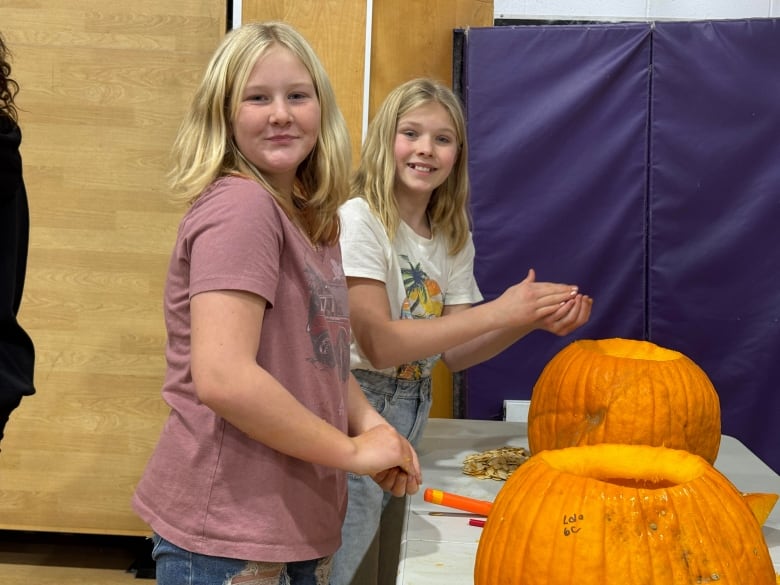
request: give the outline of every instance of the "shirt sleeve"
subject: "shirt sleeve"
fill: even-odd
[[[391,265],[390,258],[391,246],[384,228],[377,218],[373,215],[364,200],[356,198],[348,201],[342,205],[339,211],[341,224],[340,229],[340,242],[344,272],[347,277],[369,278],[386,283]]]
[[[216,290],[241,290],[257,294],[273,304],[278,281],[283,240],[280,214],[281,210],[270,195],[260,186],[252,182],[233,179],[219,184],[200,201],[192,211],[187,223],[187,245],[189,249],[190,269],[190,295]]]
[[[483,298],[474,275],[474,267],[475,249],[471,235],[469,235],[468,241],[462,250],[452,258],[452,263],[449,286],[444,301],[445,305],[474,304],[481,302]]]

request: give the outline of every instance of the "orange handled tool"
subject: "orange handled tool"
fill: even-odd
[[[492,502],[462,496],[430,488],[427,488],[424,493],[424,500],[428,502],[461,510],[483,516],[488,516],[490,510],[492,506]]]

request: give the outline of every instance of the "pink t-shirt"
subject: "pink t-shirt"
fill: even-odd
[[[218,180],[190,209],[181,222],[169,269],[163,304],[167,329],[167,371],[162,393],[172,410],[133,498],[133,508],[158,534],[179,546],[196,553],[255,561],[284,562],[313,559],[331,554],[340,546],[340,534],[346,503],[346,473],[290,457],[253,440],[197,400],[190,369],[190,298],[199,292],[232,289],[252,292],[267,300],[257,361],[306,406],[345,433],[347,429],[346,406],[350,335],[346,284],[338,245],[315,250],[268,193],[254,181],[231,177]]]

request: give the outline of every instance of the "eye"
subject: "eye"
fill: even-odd
[[[245,101],[254,102],[260,102],[262,103],[268,101],[268,96],[264,94],[258,94],[252,93],[254,94],[250,94],[245,97]]]
[[[453,138],[447,135],[440,135],[436,137],[436,141],[441,144],[448,145],[454,142]]]
[[[417,132],[411,129],[403,129],[399,131],[399,134],[411,139],[417,137]]]
[[[302,101],[308,99],[309,95],[303,92],[293,92],[288,95],[288,99],[291,101]]]

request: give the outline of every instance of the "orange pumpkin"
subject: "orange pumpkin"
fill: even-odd
[[[758,521],[760,525],[763,525],[769,517],[774,506],[780,497],[780,494],[770,493],[764,493],[752,492],[750,493],[743,493],[743,497],[748,504]]]
[[[645,444],[687,450],[713,463],[718,453],[721,435],[720,405],[717,393],[705,372],[690,359],[681,353],[646,341],[614,338],[610,339],[575,341],[563,349],[550,360],[541,373],[533,389],[528,416],[528,439],[530,452],[581,445],[605,443]]]
[[[669,585],[692,585],[719,581],[731,585],[772,585],[775,581],[775,570],[760,526],[741,493],[723,475],[703,459],[686,451],[641,445],[603,444],[546,451],[535,455],[513,473],[497,495],[480,538],[475,562],[474,585],[614,585],[618,584]]]

